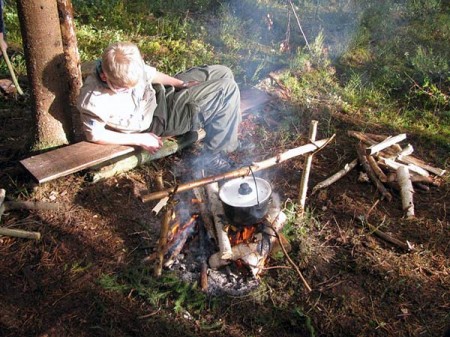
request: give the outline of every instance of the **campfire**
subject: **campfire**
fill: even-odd
[[[267,261],[286,221],[286,215],[279,209],[277,200],[271,195],[265,201],[265,209],[255,217],[246,218],[251,222],[245,223],[239,220],[244,220],[241,213],[237,221],[234,213],[226,212],[222,201],[219,196],[219,192],[225,189],[219,189],[218,183],[214,183],[202,188],[194,188],[194,197],[187,201],[179,201],[173,205],[173,211],[169,220],[166,244],[162,248],[162,252],[157,252],[146,258],[147,262],[156,260],[159,254],[163,254],[163,266],[178,273],[183,280],[190,282],[198,282],[204,291],[215,294],[224,293],[236,295],[242,295],[257,287]],[[239,178],[224,184],[225,188],[235,182],[247,188],[246,178]],[[254,183],[253,188],[258,186]]]
[[[200,281],[202,290],[212,294],[223,293],[242,295],[255,288],[258,284],[266,263],[277,242],[294,270],[298,273],[307,290],[312,291],[297,266],[289,257],[280,237],[280,232],[288,219],[281,210],[268,182],[256,176],[255,172],[268,168],[295,157],[307,154],[307,158],[311,158],[313,152],[324,148],[334,137],[315,141],[315,136],[310,136],[310,143],[288,150],[273,157],[238,169],[214,176],[205,177],[164,190],[161,177],[156,181],[161,190],[140,196],[143,202],[160,200],[153,209],[154,213],[164,212],[157,252],[145,258],[143,262],[152,262],[156,260],[154,276],[161,275],[163,267],[178,271],[181,278],[190,282]],[[173,201],[178,193],[192,190],[194,195],[189,203]],[[307,186],[307,176],[303,175],[301,186]],[[313,121],[312,128],[317,129],[317,122]],[[220,189],[219,182],[224,182]]]

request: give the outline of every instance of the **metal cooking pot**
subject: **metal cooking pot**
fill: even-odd
[[[231,180],[222,185],[219,191],[219,197],[223,205],[225,213],[233,225],[237,225],[241,226],[252,225],[260,221],[267,213],[272,191],[270,184],[265,179],[254,177],[244,177]]]

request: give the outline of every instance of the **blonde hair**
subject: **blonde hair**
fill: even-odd
[[[117,88],[127,88],[135,86],[139,81],[144,71],[143,67],[144,65],[141,54],[137,46],[130,42],[117,42],[108,46],[104,51],[102,55],[102,69],[108,80],[109,84]]]

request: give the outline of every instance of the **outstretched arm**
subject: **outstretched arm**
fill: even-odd
[[[181,80],[163,73],[156,71],[156,74],[153,79],[153,83],[158,83],[164,85],[169,85],[174,87],[178,89],[183,89],[191,87],[200,83],[197,81],[193,81],[185,82]]]
[[[163,143],[161,137],[158,136],[152,133],[123,133],[111,130],[106,129],[104,124],[100,123],[96,123],[90,130],[88,140],[100,144],[112,144],[123,145],[138,146],[151,153],[157,152],[161,147]]]

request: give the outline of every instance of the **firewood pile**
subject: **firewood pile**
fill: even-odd
[[[360,179],[369,181],[374,184],[381,195],[381,199],[391,201],[393,197],[389,190],[391,189],[399,191],[401,198],[404,215],[407,219],[411,219],[415,217],[413,197],[414,193],[417,189],[428,191],[431,186],[439,186],[445,172],[446,171],[429,165],[420,159],[413,156],[413,146],[409,144],[403,147],[398,144],[407,138],[406,134],[400,134],[395,136],[389,137],[374,134],[352,131],[348,131],[349,136],[356,138],[359,142],[356,148],[356,158],[342,169],[325,180],[313,187],[312,194],[324,188],[329,186],[344,176],[360,163],[365,173]]]

